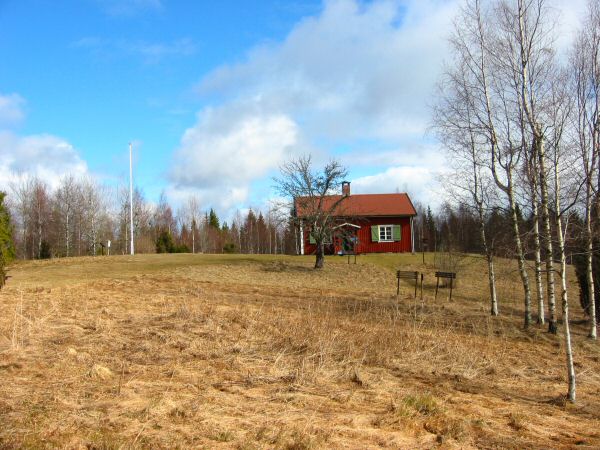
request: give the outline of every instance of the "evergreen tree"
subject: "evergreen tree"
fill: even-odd
[[[209,226],[215,229],[220,229],[220,226],[218,217],[214,210],[211,207],[209,214]]]
[[[15,250],[12,238],[12,226],[9,212],[4,202],[6,194],[4,192],[0,192],[0,288],[4,285],[6,276],[5,266],[15,257]]]
[[[172,236],[167,230],[162,230],[159,234],[156,241],[156,253],[173,253],[175,246]]]

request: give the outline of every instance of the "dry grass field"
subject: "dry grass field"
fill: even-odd
[[[565,404],[566,380],[562,336],[551,336],[538,327],[522,331],[521,296],[516,271],[507,263],[499,269],[501,318],[488,316],[485,268],[482,259],[466,259],[452,303],[443,289],[435,302],[432,264],[421,266],[421,255],[361,256],[356,266],[339,257],[329,257],[322,273],[311,270],[312,258],[203,255],[140,255],[18,263],[11,268],[9,284],[0,294],[0,448],[237,448],[241,449],[376,448],[600,448],[600,344],[588,342],[574,284],[572,292],[575,361],[578,377],[578,404]],[[394,268],[426,271],[425,300],[413,299],[407,284],[396,299]]]

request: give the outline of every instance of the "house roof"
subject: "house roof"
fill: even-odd
[[[406,193],[393,193],[391,194],[352,194],[347,196],[342,200],[342,195],[334,195],[323,197],[323,210],[329,210],[336,202],[340,201],[334,211],[334,215],[342,217],[359,216],[365,217],[372,216],[417,216],[416,211],[409,197]],[[307,216],[308,205],[306,201],[302,201],[306,197],[295,199],[294,204],[297,217]]]

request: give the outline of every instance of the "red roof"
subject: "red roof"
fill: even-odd
[[[334,215],[339,216],[417,216],[416,211],[409,197],[406,193],[394,193],[390,194],[352,194],[345,197],[335,209]],[[343,197],[340,195],[324,196],[323,210],[327,211],[338,201]],[[295,201],[296,213],[298,217],[303,217],[307,205],[297,199]]]

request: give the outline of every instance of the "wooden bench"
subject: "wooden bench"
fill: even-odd
[[[450,281],[450,297],[449,299],[451,302],[452,298],[453,284],[453,280],[456,279],[456,273],[454,272],[443,272],[439,271],[435,273],[435,275],[437,279],[436,286],[435,298],[437,299],[440,278],[449,279]]]
[[[414,280],[415,297],[416,299],[417,294],[418,278],[419,272],[415,271],[404,271],[398,270],[397,273],[397,295],[399,295],[400,285],[400,279]],[[422,281],[422,277],[421,275],[421,279]]]

